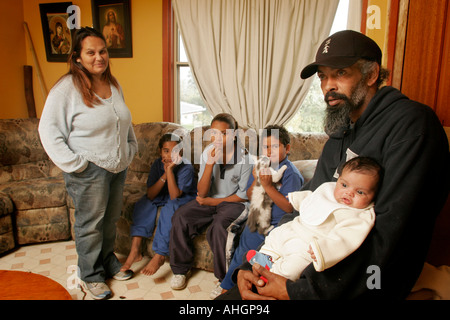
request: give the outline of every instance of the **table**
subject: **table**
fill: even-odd
[[[0,270],[0,300],[72,300],[71,296],[65,288],[55,281],[47,277],[29,272],[5,270]]]

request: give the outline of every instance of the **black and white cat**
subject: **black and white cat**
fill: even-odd
[[[270,159],[266,156],[262,156],[256,161],[255,168],[256,182],[253,188],[247,224],[251,232],[255,232],[256,230],[263,235],[267,235],[273,227],[271,224],[271,216],[273,200],[269,197],[260,183],[259,174],[262,168],[269,168],[272,175],[272,182],[278,184],[288,166],[284,165],[277,171],[270,167]]]

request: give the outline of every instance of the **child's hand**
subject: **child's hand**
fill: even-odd
[[[253,167],[252,173],[254,180],[257,180],[256,169],[257,168]]]
[[[164,166],[164,171],[167,172],[169,170],[173,169],[174,166],[176,166],[171,159],[165,159],[162,161]]]
[[[312,249],[311,245],[309,245],[309,250],[307,252],[310,254],[313,261],[317,262],[317,260],[313,250]]]
[[[179,165],[182,161],[182,155],[181,157],[180,152],[172,152],[171,158],[172,162],[174,165],[175,166]]]
[[[207,164],[213,164],[217,163],[217,162],[222,155],[222,151],[220,148],[216,148],[214,145],[214,147],[210,149],[210,150],[207,154]]]
[[[198,196],[197,195],[196,200],[200,205],[207,206],[215,206],[214,199],[209,197],[202,197]]]
[[[269,168],[262,168],[259,174],[260,182],[263,187],[264,188],[272,185],[272,176],[271,172]]]

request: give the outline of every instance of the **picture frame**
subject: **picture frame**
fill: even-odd
[[[62,2],[58,3],[45,3],[39,4],[40,14],[46,53],[47,61],[52,62],[67,62],[69,56],[71,51],[72,41],[74,34],[74,30],[69,29],[67,22],[69,15],[67,12],[67,8],[72,5],[72,2]]]
[[[92,7],[93,27],[97,30],[103,33],[105,37],[110,58],[128,58],[133,56],[132,45],[131,18],[130,0],[92,0],[91,3]]]

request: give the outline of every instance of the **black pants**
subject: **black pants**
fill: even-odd
[[[235,285],[229,290],[223,294],[219,295],[215,300],[242,300],[242,298],[240,294],[239,289],[237,285]],[[291,221],[300,214],[296,211],[292,212],[294,213],[289,213],[284,215],[280,220],[278,224],[278,226]],[[253,286],[252,291],[256,293],[257,293],[257,289]]]
[[[214,255],[214,274],[221,282],[226,275],[226,255],[225,250],[227,238],[227,229],[230,224],[240,216],[245,207],[243,203],[227,202],[223,202],[217,206],[202,206],[194,199],[178,209],[174,214],[172,221],[172,227],[170,236],[169,251],[171,268],[174,274],[186,274],[190,269],[194,260],[193,239],[202,232],[210,225],[207,232],[207,240]]]

